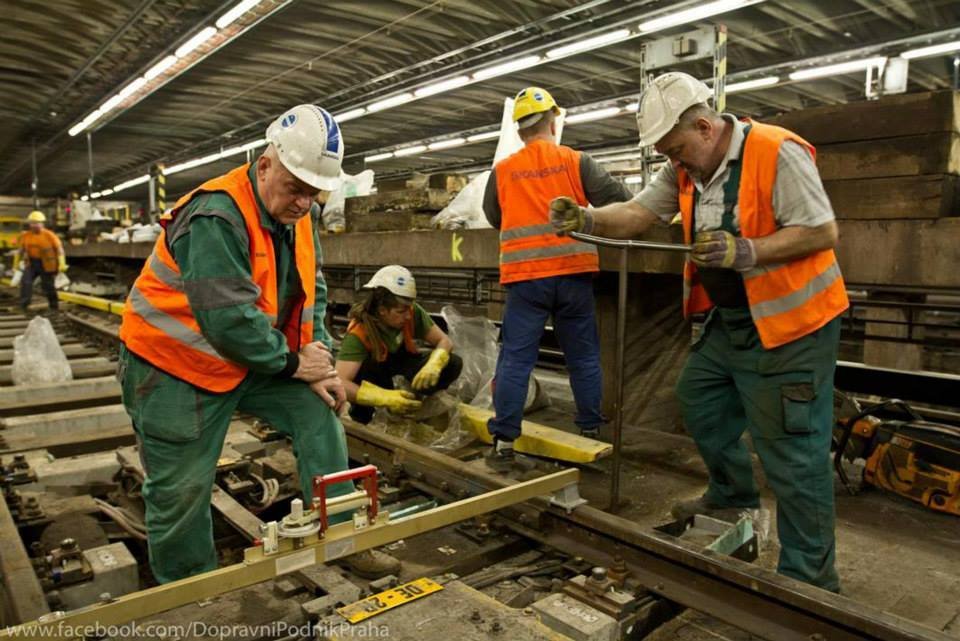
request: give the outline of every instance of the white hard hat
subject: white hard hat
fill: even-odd
[[[363,287],[366,289],[373,289],[377,287],[384,287],[395,295],[413,300],[417,295],[415,279],[408,269],[399,265],[390,265],[382,268],[376,272],[373,276]]]
[[[332,115],[325,110],[312,104],[301,104],[290,109],[274,121],[266,130],[266,140],[276,148],[280,163],[296,177],[314,188],[330,191],[337,189],[341,182],[341,167],[344,149],[340,128]]]
[[[640,138],[640,146],[654,145],[668,133],[679,121],[681,115],[692,106],[706,102],[712,95],[712,91],[702,82],[688,74],[680,72],[669,72],[656,77],[641,96],[637,116],[637,121]]]

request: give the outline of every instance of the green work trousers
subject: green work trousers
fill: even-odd
[[[123,402],[132,420],[146,476],[142,490],[146,511],[150,563],[155,577],[161,584],[217,568],[217,555],[214,547],[210,502],[216,467],[233,413],[238,410],[259,417],[292,439],[301,488],[307,502],[312,494],[311,483],[314,476],[345,470],[348,466],[345,435],[341,423],[329,407],[301,381],[250,373],[235,390],[220,394],[210,393],[165,373],[123,348],[121,352],[119,372]],[[328,496],[338,496],[355,490],[351,482],[331,487]]]
[[[749,453],[740,436],[748,429],[770,486],[777,498],[777,523],[781,547],[778,572],[834,592],[840,589],[835,563],[833,471],[829,459],[833,418],[833,385],[840,331],[840,318],[836,318],[818,330],[788,344],[769,350],[763,347],[748,309],[717,308],[713,311],[698,342],[693,346],[677,387],[686,426],[691,433],[709,470],[708,502],[719,507],[756,507],[760,505]]]

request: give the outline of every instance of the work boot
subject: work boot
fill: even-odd
[[[580,429],[580,435],[583,437],[595,440],[598,440],[600,435],[600,430],[599,426],[595,426],[597,427],[583,428]]]
[[[536,464],[528,457],[516,454],[514,450],[514,442],[494,438],[494,445],[485,458],[486,464],[494,471],[499,474],[506,474],[517,471],[522,472],[531,470],[535,468]]]
[[[401,568],[401,561],[385,553],[373,549],[369,549],[349,556],[343,559],[350,571],[359,576],[368,579],[378,579],[390,575],[398,576]]]
[[[756,508],[719,506],[707,500],[706,495],[697,498],[678,502],[671,507],[671,514],[677,521],[684,521],[696,515],[703,515],[731,523],[736,523],[743,514],[748,513]]]

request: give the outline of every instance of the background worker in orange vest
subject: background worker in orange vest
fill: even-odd
[[[453,342],[416,301],[417,292],[415,279],[408,269],[399,265],[390,265],[379,269],[364,286],[367,294],[350,310],[350,322],[338,354],[336,368],[351,402],[350,417],[361,423],[369,423],[377,406],[399,414],[407,414],[417,411],[422,405],[416,394],[427,396],[450,386],[460,375],[463,364],[459,356],[453,353]],[[414,392],[394,389],[393,378],[396,374],[408,379]],[[429,355],[420,355],[416,340],[421,340],[433,347]]]
[[[514,458],[513,443],[521,434],[521,421],[530,376],[537,361],[540,340],[548,319],[552,316],[554,330],[565,357],[577,409],[576,424],[585,436],[596,437],[605,419],[601,413],[602,382],[593,290],[594,274],[600,271],[596,247],[556,235],[549,221],[549,203],[557,196],[572,195],[578,204],[599,206],[630,199],[631,193],[587,155],[556,143],[556,118],[560,111],[553,97],[543,88],[529,87],[516,94],[513,115],[525,148],[496,164],[489,178],[482,206],[491,225],[500,230],[500,281],[508,291],[502,326],[502,347],[497,363],[494,386],[494,416],[487,424],[495,443],[488,461],[493,468],[509,468]]]
[[[119,370],[123,402],[133,422],[146,475],[143,487],[151,567],[158,582],[168,582],[217,568],[217,556],[213,541],[210,505],[212,487],[225,436],[235,411],[253,414],[292,439],[302,493],[309,504],[313,476],[347,469],[348,463],[344,430],[336,415],[346,398],[330,357],[331,339],[324,326],[327,299],[318,239],[308,214],[317,192],[338,187],[344,145],[338,124],[327,111],[310,104],[291,108],[270,125],[265,134],[269,144],[257,160],[211,180],[180,199],[162,222],[164,229],[127,299],[120,332],[122,343]],[[396,560],[363,553],[352,557],[355,569],[368,575],[399,570]],[[332,496],[354,491],[350,482],[331,487]]]
[[[58,300],[55,284],[55,278],[58,272],[64,272],[67,268],[63,246],[56,234],[43,226],[47,217],[41,212],[36,210],[27,215],[28,229],[22,233],[18,241],[18,261],[23,271],[20,284],[20,306],[25,312],[31,301],[34,281],[39,276],[51,310],[58,310]]]
[[[725,515],[760,506],[749,454],[741,436],[748,427],[769,484],[777,498],[777,521],[781,548],[778,572],[830,590],[840,590],[835,561],[833,474],[829,459],[833,413],[833,384],[842,312],[848,308],[846,291],[833,250],[838,236],[834,215],[814,163],[814,147],[786,129],[716,113],[706,103],[712,93],[703,83],[684,73],[667,73],[656,78],[641,98],[637,117],[642,145],[653,145],[671,161],[633,201],[588,212],[567,197],[551,204],[554,225],[562,232],[579,230],[603,236],[627,238],[641,234],[658,220],[669,221],[680,209],[686,243],[695,243],[684,273],[685,315],[708,313],[703,333],[695,341],[677,387],[686,423],[709,470],[709,487],[702,497],[675,505],[674,515],[681,518],[697,512]]]

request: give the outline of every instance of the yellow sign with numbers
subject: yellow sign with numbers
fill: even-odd
[[[443,589],[443,586],[427,578],[421,578],[338,609],[337,612],[351,624],[355,624],[386,611]]]

